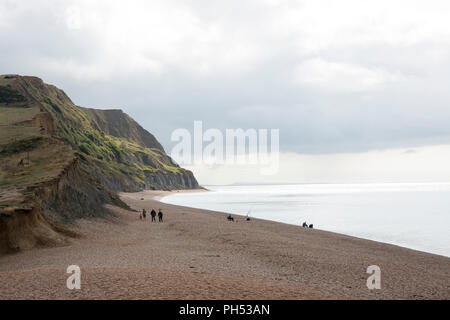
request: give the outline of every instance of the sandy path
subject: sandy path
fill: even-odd
[[[117,216],[109,221],[99,220],[84,220],[79,222],[77,227],[84,238],[73,240],[71,246],[34,250],[0,257],[0,299],[21,298],[30,299],[273,299],[390,299],[450,299],[450,258],[443,257],[389,245],[326,232],[261,220],[227,222],[224,214],[163,204],[154,199],[163,193],[146,191],[141,193],[122,194],[122,199],[135,209],[148,208],[162,208],[165,214],[165,223],[151,223],[149,219],[140,222],[136,213],[114,208]],[[66,289],[66,267],[73,264],[78,265],[82,268],[82,289],[76,292]],[[366,288],[366,270],[369,265],[379,265],[382,271],[382,289],[371,291]]]

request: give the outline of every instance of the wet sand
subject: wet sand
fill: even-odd
[[[312,230],[275,222],[253,219],[249,223],[239,216],[235,222],[227,222],[227,214],[160,203],[157,199],[165,194],[156,190],[130,194],[121,194],[121,198],[135,209],[163,209],[165,223],[152,223],[149,217],[141,222],[137,213],[112,207],[116,217],[106,220],[80,220],[75,228],[83,235],[81,239],[73,239],[69,246],[37,249],[0,257],[0,299],[450,299],[450,258],[421,252],[386,244],[318,230]],[[66,288],[66,270],[69,265],[78,265],[81,269],[81,290],[71,291]],[[365,283],[369,276],[366,271],[369,265],[378,265],[381,269],[381,290],[369,290]]]

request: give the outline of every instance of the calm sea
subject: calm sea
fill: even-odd
[[[244,216],[248,214],[252,217],[298,225],[305,221],[309,224],[314,224],[315,228],[388,243],[450,257],[450,183],[409,184],[309,184],[287,185],[225,186],[205,186],[212,192],[186,193],[179,193],[162,198],[163,202],[173,204],[225,212]]]

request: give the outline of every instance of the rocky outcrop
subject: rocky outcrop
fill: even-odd
[[[86,165],[86,169],[92,177],[99,181],[101,185],[105,186],[109,189],[116,192],[135,192],[143,190],[160,190],[193,189],[198,189],[200,187],[192,172],[187,170],[183,170],[177,173],[157,172],[144,170],[145,178],[141,181],[137,181],[133,179],[126,179],[121,175],[112,175],[101,170],[95,169]]]
[[[146,189],[158,189],[158,186],[168,186],[164,189],[168,190],[179,189],[198,189],[199,187],[198,183],[195,178],[192,172],[186,170],[177,174],[166,175],[159,173],[146,172]]]

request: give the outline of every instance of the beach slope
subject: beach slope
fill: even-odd
[[[0,257],[0,299],[249,299],[450,299],[450,258],[416,251],[395,246],[317,230],[304,229],[296,226],[254,219],[248,223],[239,216],[235,222],[227,222],[226,214],[165,204],[157,201],[165,192],[145,191],[137,193],[123,193],[120,198],[134,209],[163,209],[165,223],[152,223],[149,218],[141,222],[137,213],[120,208],[109,206],[116,214],[114,218],[103,220],[84,219],[78,222],[76,230],[84,236],[73,240],[68,246],[32,250]],[[66,270],[69,265],[78,265],[82,269],[81,290],[69,291],[66,286]],[[381,267],[381,290],[369,290],[366,285],[368,275],[366,271],[371,264]]]

